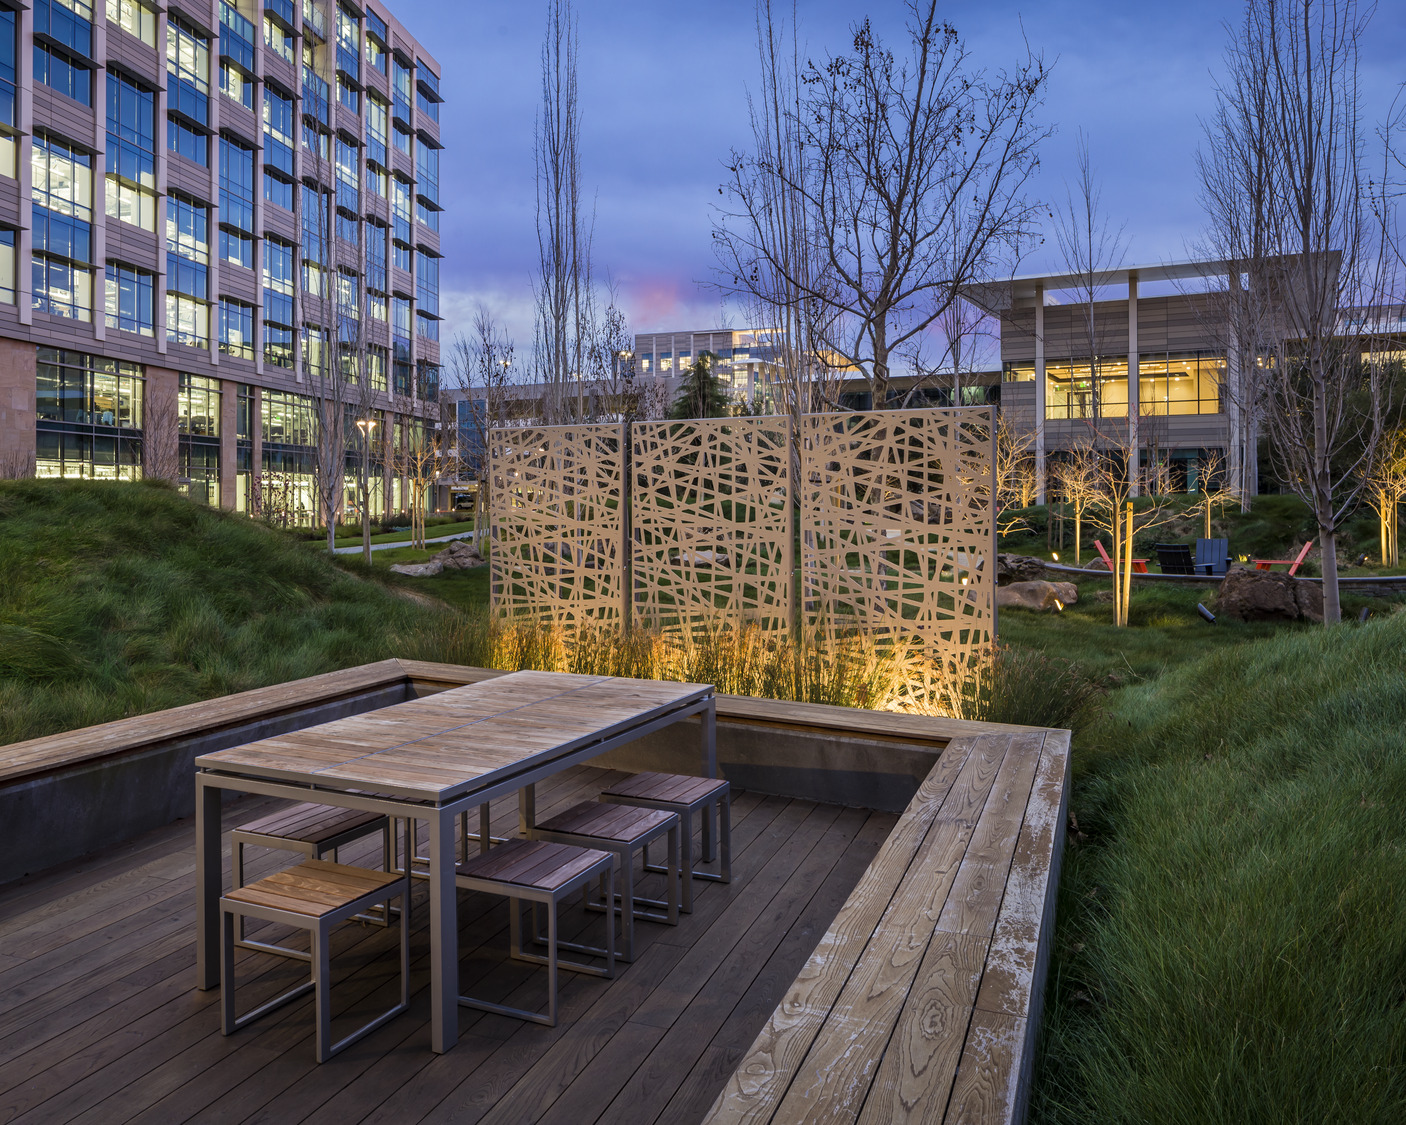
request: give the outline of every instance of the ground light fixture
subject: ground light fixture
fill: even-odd
[[[1198,603],[1197,608],[1198,614],[1209,623],[1215,624],[1216,617],[1203,603]]]

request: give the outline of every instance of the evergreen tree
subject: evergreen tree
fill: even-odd
[[[707,350],[700,352],[696,362],[689,368],[680,388],[679,396],[675,401],[669,413],[669,419],[710,418],[726,417],[733,414],[728,398],[712,368],[716,355]]]

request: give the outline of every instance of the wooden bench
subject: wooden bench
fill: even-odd
[[[1024,1119],[1050,945],[1068,798],[1068,731],[988,734],[952,740],[705,1118],[711,1123],[826,1121],[1020,1122]]]

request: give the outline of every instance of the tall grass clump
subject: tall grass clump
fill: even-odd
[[[1406,612],[1367,625],[1293,632],[1202,658],[1154,682],[1123,689],[1075,751],[1074,832],[1066,856],[1032,1120],[1043,1123],[1138,1122],[1258,1123],[1309,1122],[1396,1123],[1406,1114],[1406,823]]]
[[[357,578],[286,533],[187,500],[168,487],[155,484],[31,480],[0,482],[0,744],[26,739],[307,676],[429,648],[425,641],[439,633],[438,659],[457,659],[477,626],[467,621],[447,627],[445,613],[396,595],[380,584]]]
[[[1104,692],[1100,685],[1089,677],[1079,665],[1035,650],[999,645],[989,647],[972,675],[957,683],[952,690],[957,715],[962,718],[975,721],[1056,728],[1080,733],[1097,718]]]

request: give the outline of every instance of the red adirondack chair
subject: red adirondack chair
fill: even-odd
[[[1148,573],[1146,564],[1150,560],[1146,558],[1133,558],[1132,563],[1134,573],[1140,573],[1144,574]],[[1112,561],[1100,541],[1095,539],[1094,544],[1098,552],[1106,564],[1111,572],[1113,569]]]
[[[1298,568],[1304,560],[1312,547],[1314,541],[1310,540],[1304,543],[1296,558],[1292,559],[1278,560],[1257,559],[1253,560],[1258,570],[1270,570],[1275,565],[1289,565],[1289,576],[1294,576]]]

